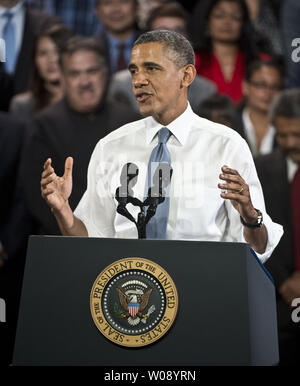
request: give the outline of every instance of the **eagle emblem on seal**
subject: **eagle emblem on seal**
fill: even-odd
[[[130,325],[134,326],[140,323],[140,321],[145,324],[150,315],[155,311],[155,306],[153,305],[149,308],[147,312],[142,312],[145,310],[149,303],[150,296],[152,292],[152,288],[148,287],[141,281],[134,280],[124,283],[120,288],[116,288],[119,297],[119,301],[122,308],[123,309],[120,315],[121,318],[126,318]]]

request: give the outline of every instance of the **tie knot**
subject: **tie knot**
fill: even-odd
[[[163,127],[159,130],[158,135],[158,142],[161,143],[166,144],[166,143],[168,140],[171,134],[168,128],[167,127]]]
[[[5,18],[9,21],[12,19],[13,15],[13,13],[8,11],[3,14],[3,18]]]

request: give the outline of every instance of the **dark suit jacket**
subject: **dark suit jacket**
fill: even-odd
[[[21,151],[24,132],[24,125],[12,118],[6,113],[0,113],[0,240],[3,240],[7,229],[7,225],[13,212],[14,200],[14,195],[17,183],[19,165],[21,156]]]
[[[290,189],[287,177],[287,167],[286,158],[279,148],[278,148],[271,153],[267,155],[257,157],[255,161],[258,174],[263,189],[267,212],[271,216],[272,220],[282,225],[284,229],[284,234],[279,244],[265,265],[275,280],[276,289],[278,289],[281,285],[294,271],[294,254],[293,239],[292,216],[292,212],[290,200]],[[291,317],[291,312],[289,308],[277,292],[279,327],[288,325]]]
[[[9,103],[13,95],[13,80],[12,76],[11,76],[5,72],[3,63],[0,63],[0,111],[8,111],[9,107]]]
[[[9,212],[11,200],[14,190],[17,178],[17,174],[20,158],[24,129],[23,124],[10,117],[7,113],[0,113],[0,190],[0,212],[1,226],[6,220]]]

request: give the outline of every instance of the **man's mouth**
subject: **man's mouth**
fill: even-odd
[[[139,93],[138,92],[135,96],[137,101],[140,103],[142,103],[149,99],[152,95],[151,93],[143,92]]]
[[[292,150],[287,150],[287,155],[294,156],[292,155],[296,156],[299,156],[300,154],[300,150],[298,149],[290,149]]]
[[[94,94],[94,90],[90,89],[82,89],[84,90],[80,90],[80,94],[81,96],[84,95],[92,95]]]

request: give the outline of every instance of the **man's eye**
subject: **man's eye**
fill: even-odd
[[[100,71],[99,70],[98,68],[96,68],[88,70],[88,73],[92,75],[95,74],[96,74]]]

